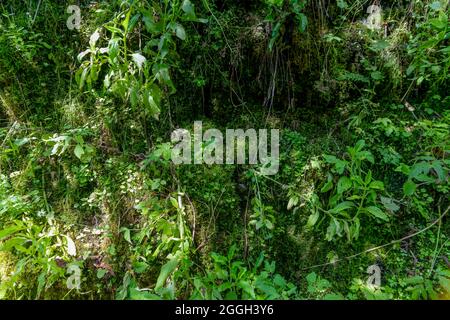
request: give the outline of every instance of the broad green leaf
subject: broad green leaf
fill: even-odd
[[[333,184],[332,180],[330,180],[321,188],[321,192],[324,193],[325,193],[332,189],[333,185]]]
[[[307,279],[308,284],[313,284],[315,283],[317,278],[317,274],[314,272],[309,273],[306,277],[306,281]]]
[[[337,160],[337,162],[335,164],[335,168],[337,173],[341,175],[344,173],[346,166],[348,162],[346,161],[341,160]]]
[[[75,156],[79,159],[83,158],[82,157],[85,153],[85,152],[82,146],[78,144],[75,147],[74,152]]]
[[[243,280],[240,280],[238,284],[240,288],[242,288],[244,292],[245,292],[253,299],[255,298],[255,294],[253,286],[247,281]]]
[[[433,169],[438,177],[438,178],[441,182],[445,181],[446,176],[445,173],[445,172],[442,166],[441,161],[436,160],[434,161],[433,161],[431,165]]]
[[[364,140],[360,140],[356,143],[355,148],[355,150],[358,152],[362,150],[363,149],[365,145],[365,141]]]
[[[184,40],[186,39],[186,33],[184,27],[180,24],[176,24],[175,29],[176,35],[179,39]]]
[[[330,212],[338,213],[345,210],[349,209],[355,206],[353,202],[349,201],[345,201],[340,203],[332,209],[331,208]]]
[[[125,227],[124,227],[120,229],[122,230],[120,231],[122,231],[124,235],[124,239],[129,243],[132,244],[131,237],[131,233],[130,229],[129,229]]]
[[[107,271],[106,269],[99,269],[98,268],[97,273],[96,275],[98,279],[101,279],[106,275]]]
[[[330,294],[326,294],[323,299],[326,300],[342,300],[346,299],[340,294],[338,293],[328,293]]]
[[[379,71],[375,71],[371,73],[371,75],[372,79],[378,81],[383,79],[384,77],[383,73],[382,73]]]
[[[371,214],[377,218],[381,219],[385,221],[389,221],[389,218],[387,214],[382,211],[382,210],[375,206],[371,206],[365,209]]]
[[[23,229],[22,227],[18,226],[13,226],[0,230],[0,240],[1,240]]]
[[[174,258],[168,262],[162,267],[156,283],[155,290],[161,289],[164,285],[168,277],[171,275],[178,265],[179,261],[178,258]]]
[[[335,219],[331,220],[327,229],[326,236],[326,240],[328,241],[332,241],[336,233],[336,228]]]
[[[352,182],[348,177],[344,176],[340,178],[337,185],[337,192],[340,194],[344,193],[346,191],[352,187]]]
[[[406,196],[410,196],[414,194],[416,190],[416,185],[413,181],[409,180],[408,181],[404,183],[403,187],[403,191]]]
[[[370,169],[365,177],[364,184],[367,185],[372,181],[372,172]]]
[[[307,224],[307,227],[313,227],[317,222],[320,215],[318,211],[315,212],[309,216]]]
[[[300,13],[296,16],[299,22],[299,29],[301,33],[305,32],[307,27],[308,21],[308,19],[305,14],[301,13]]]
[[[372,181],[369,186],[371,189],[384,190],[384,183],[382,181],[378,181],[378,180],[376,181]]]
[[[335,156],[331,155],[324,155],[323,157],[325,161],[326,162],[330,164],[334,164],[336,163],[337,159]]]
[[[117,33],[121,35],[123,35],[124,32],[120,29],[116,27],[108,25],[105,25],[105,28],[113,33]]]

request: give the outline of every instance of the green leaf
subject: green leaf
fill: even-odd
[[[22,227],[18,226],[11,226],[13,227],[9,227],[2,230],[0,230],[0,240],[1,240],[23,229]]]
[[[324,155],[323,157],[325,161],[326,162],[330,164],[335,164],[338,160],[335,156],[331,155]]]
[[[161,289],[164,285],[168,277],[171,275],[178,265],[179,261],[178,258],[174,258],[168,262],[162,267],[156,283],[155,290]]]
[[[352,187],[352,182],[348,177],[344,176],[340,178],[337,185],[337,190],[338,194],[342,194],[343,193]]]
[[[156,103],[154,98],[148,90],[145,94],[144,99],[144,103],[150,115],[156,118],[159,116],[160,110],[159,106]]]
[[[355,148],[355,149],[358,153],[360,151],[364,148],[365,144],[365,140],[360,140],[356,143]]]
[[[96,275],[98,279],[101,279],[106,275],[107,271],[106,269],[99,269],[98,268],[97,273]]]
[[[350,201],[345,201],[340,203],[332,209],[331,208],[330,212],[338,213],[340,212],[348,209],[354,207],[354,203]]]
[[[343,160],[337,160],[337,162],[335,164],[335,169],[337,173],[341,175],[345,170],[346,166],[348,162]]]
[[[371,73],[371,75],[372,79],[378,81],[383,79],[384,77],[383,73],[382,73],[379,71],[375,71]]]
[[[316,212],[310,215],[308,219],[307,226],[308,227],[313,227],[317,222],[320,215],[318,211],[316,211]]]
[[[335,293],[328,293],[330,294],[326,294],[323,299],[326,300],[342,300],[346,299],[341,295],[343,294]]]
[[[414,194],[416,190],[416,185],[413,181],[409,180],[408,181],[404,183],[403,187],[403,191],[406,196],[410,196]]]
[[[377,218],[381,219],[385,221],[389,221],[389,218],[387,214],[382,211],[382,210],[375,206],[371,206],[365,209],[371,214]]]
[[[301,33],[305,32],[307,27],[308,21],[308,20],[305,14],[301,13],[297,14],[297,16],[299,23],[299,29]]]
[[[433,160],[432,167],[433,169],[436,173],[438,177],[438,178],[441,182],[445,181],[446,176],[443,168],[441,164],[441,161],[435,160],[434,162]]]
[[[349,6],[348,5],[345,0],[337,0],[337,6],[341,9],[345,9]]]
[[[131,234],[130,229],[129,229],[125,227],[124,227],[120,229],[122,230],[120,231],[122,231],[124,235],[124,239],[129,243],[132,244],[131,238]]]
[[[406,75],[409,76],[413,73],[416,68],[416,66],[412,64],[407,68],[406,73]]]
[[[306,277],[306,281],[307,279],[308,284],[313,284],[315,283],[317,278],[317,274],[314,272],[309,273]]]
[[[369,186],[371,189],[384,190],[384,183],[381,181],[372,181]]]
[[[248,281],[240,280],[238,284],[240,288],[242,288],[244,292],[245,292],[250,295],[250,296],[253,300],[255,298],[255,294],[254,289],[250,284]]]
[[[328,229],[327,227],[326,237],[325,237],[327,241],[332,241],[336,233],[337,224],[335,223],[336,221],[336,219],[332,219],[329,224]]]
[[[321,188],[321,192],[324,193],[325,193],[332,189],[333,185],[333,184],[332,180],[330,180]]]
[[[79,159],[81,159],[85,152],[82,146],[78,144],[75,148],[74,151],[75,156]]]
[[[184,27],[180,24],[176,24],[175,28],[176,36],[180,39],[184,41],[186,38],[186,33]]]

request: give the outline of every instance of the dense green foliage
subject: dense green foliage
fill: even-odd
[[[6,299],[450,299],[449,157],[450,153],[450,34],[448,1],[374,1],[383,8],[381,28],[368,28],[370,0],[313,1],[305,0],[151,0],[80,1],[81,30],[67,28],[69,1],[43,0],[5,0],[0,3],[0,298]],[[255,165],[174,165],[171,161],[171,132],[178,127],[192,130],[197,119],[207,128],[280,129],[280,170],[275,176],[262,175]],[[368,285],[368,267],[376,265],[381,269],[381,286]],[[76,288],[77,271],[81,281]]]

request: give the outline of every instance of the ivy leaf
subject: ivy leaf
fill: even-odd
[[[387,214],[382,211],[382,210],[375,206],[371,206],[365,209],[371,214],[377,218],[381,219],[385,221],[389,221],[389,218]]]

